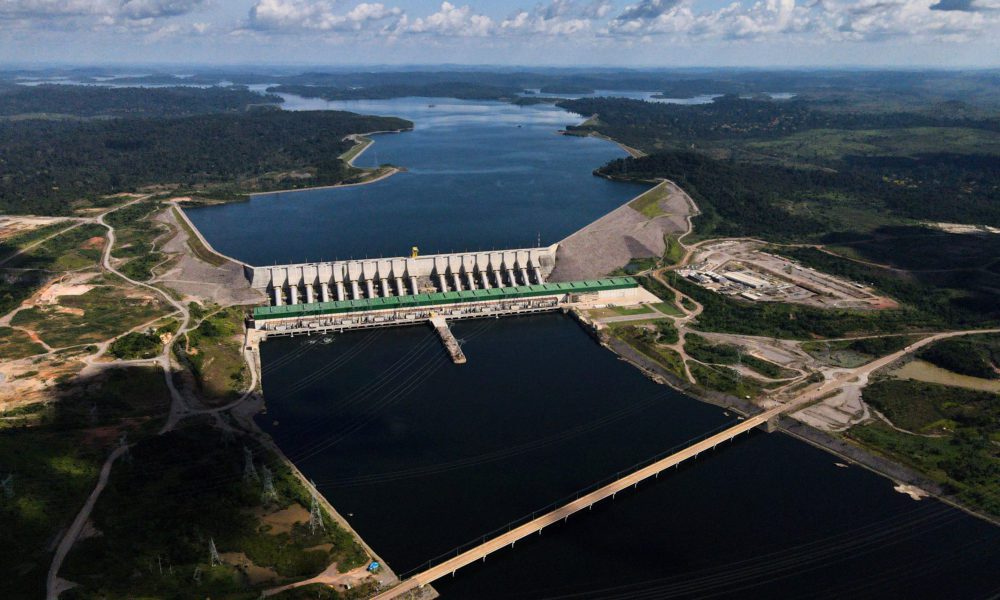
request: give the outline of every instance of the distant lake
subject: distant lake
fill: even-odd
[[[375,136],[375,143],[355,163],[366,168],[388,162],[408,170],[382,181],[363,186],[256,195],[247,202],[193,209],[187,213],[206,237],[219,251],[252,264],[406,255],[414,244],[424,253],[550,245],[640,194],[647,186],[612,182],[593,176],[592,171],[612,159],[626,155],[617,145],[600,139],[557,135],[559,129],[582,120],[579,116],[550,105],[519,107],[507,103],[436,98],[409,98],[331,102],[285,95],[285,110],[339,110],[405,118],[415,122],[412,132]]]

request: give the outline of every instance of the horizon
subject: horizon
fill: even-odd
[[[434,0],[389,0],[373,3],[350,0],[244,0],[222,3],[209,0],[100,0],[62,4],[39,0],[8,0],[0,5],[0,64],[73,64],[138,65],[162,62],[164,55],[181,65],[308,65],[315,66],[432,64],[561,67],[584,64],[622,68],[970,68],[985,69],[1000,67],[1000,4],[995,0],[900,0],[893,2],[835,0],[809,4],[792,0],[735,0],[520,0],[451,2]]]

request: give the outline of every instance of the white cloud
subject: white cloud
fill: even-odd
[[[404,31],[414,33],[433,34],[445,37],[485,37],[495,32],[495,23],[490,17],[473,12],[472,8],[467,5],[458,7],[445,0],[437,12],[427,16],[416,18],[404,28]]]
[[[931,39],[955,41],[988,31],[1000,29],[1000,13],[995,14],[978,7],[998,0],[821,0],[800,4],[793,0],[758,0],[749,5],[738,1],[713,11],[695,12],[693,0],[642,0],[624,8],[621,13],[608,22],[607,33],[617,37],[667,36],[677,40],[707,40],[772,39],[797,35],[804,41],[877,41],[893,37],[910,36],[916,39]],[[933,2],[945,2],[951,9],[932,8]]]
[[[29,26],[70,30],[110,27],[141,30],[153,28],[162,20],[178,17],[195,11],[205,5],[205,0],[0,0],[0,21],[12,21],[17,26],[25,27]]]
[[[614,7],[608,0],[599,0],[583,5],[573,0],[552,0],[547,4],[539,4],[532,10],[519,10],[500,23],[500,31],[510,33],[563,36],[589,31],[594,21],[606,17]]]
[[[361,3],[342,13],[346,7],[340,7],[338,2],[327,1],[309,2],[302,0],[259,0],[250,10],[248,28],[263,31],[360,31],[380,22],[397,19],[402,15],[402,10],[394,7],[390,8],[380,3]]]

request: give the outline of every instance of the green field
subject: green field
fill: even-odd
[[[167,306],[160,298],[146,296],[138,297],[130,295],[126,289],[115,285],[99,285],[84,294],[77,296],[61,296],[58,305],[35,306],[18,312],[12,320],[12,324],[32,329],[51,347],[65,347],[107,340],[168,312]]]
[[[654,187],[630,202],[629,206],[650,219],[667,214],[661,205],[661,201],[666,201],[669,196],[669,189],[664,182]]]

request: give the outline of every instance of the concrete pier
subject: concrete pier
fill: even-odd
[[[467,360],[457,340],[454,336],[445,318],[441,316],[431,316],[430,322],[442,340],[452,359],[455,364],[465,364]]]

